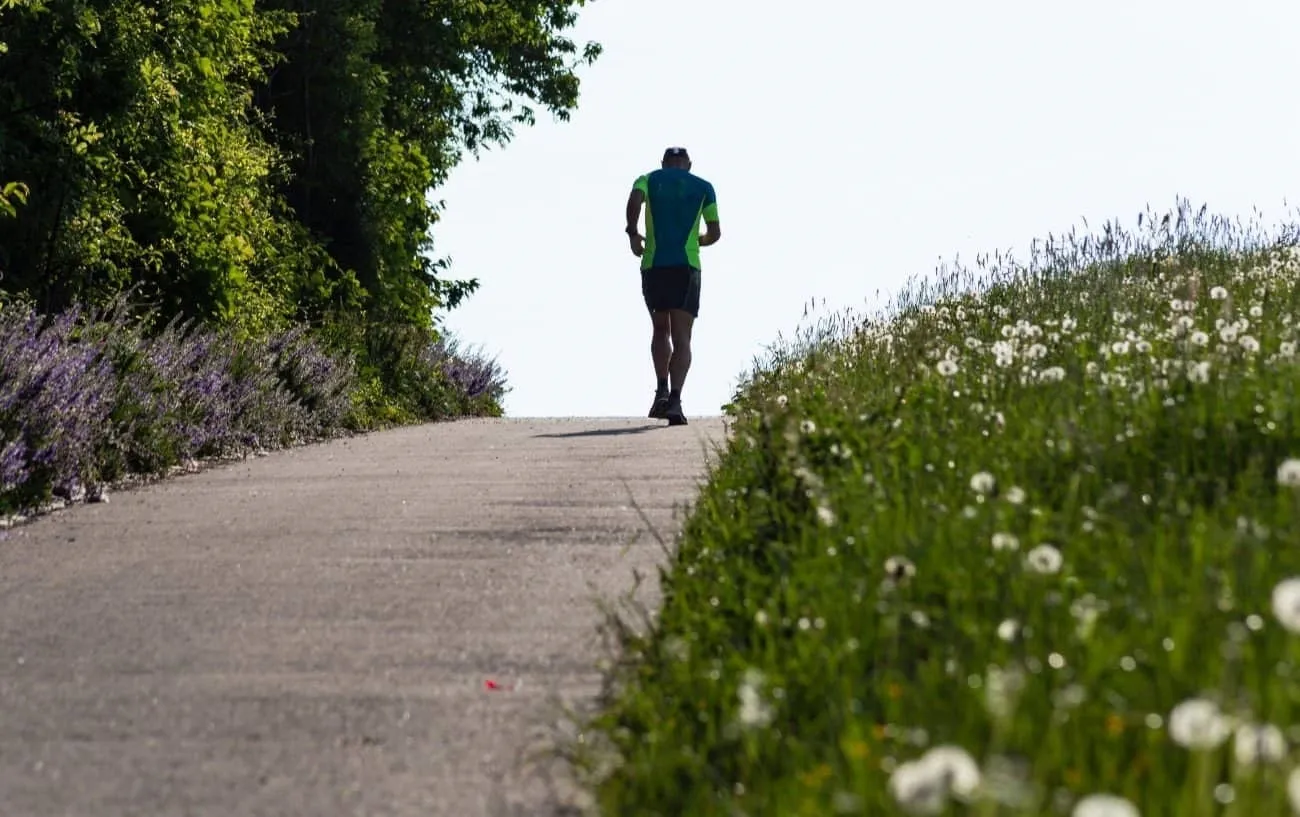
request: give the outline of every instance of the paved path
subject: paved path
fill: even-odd
[[[542,815],[554,812],[544,780],[529,776],[521,755],[558,716],[552,697],[580,703],[599,688],[596,597],[612,598],[632,587],[632,566],[652,569],[662,552],[631,505],[628,491],[666,537],[674,533],[674,505],[693,500],[710,442],[722,440],[721,421],[700,419],[681,429],[639,420],[501,420],[417,427],[281,453],[111,496],[110,504],[78,506],[12,530],[0,543],[0,816],[13,817],[380,815]]]

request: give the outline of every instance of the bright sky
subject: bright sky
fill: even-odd
[[[724,238],[703,251],[702,303],[683,400],[687,416],[717,415],[762,347],[799,327],[808,302],[866,311],[914,275],[929,275],[940,261],[1002,248],[1024,257],[1032,239],[1115,218],[1128,230],[1146,207],[1166,213],[1180,196],[1246,221],[1255,206],[1271,221],[1289,214],[1300,175],[1300,116],[1295,83],[1300,74],[1300,3],[1243,1],[1098,0],[1085,4],[1030,2],[864,2],[809,0],[797,5],[716,0],[599,0],[583,10],[574,39],[601,41],[606,53],[582,74],[582,99],[569,124],[542,120],[505,148],[466,162],[438,192],[448,208],[435,232],[436,254],[452,257],[454,275],[479,277],[482,288],[446,320],[463,341],[499,357],[514,388],[505,405],[508,416],[644,416],[653,396],[649,322],[640,295],[637,265],[623,233],[623,209],[633,179],[657,166],[664,146],[686,145],[696,171],[716,187]]]

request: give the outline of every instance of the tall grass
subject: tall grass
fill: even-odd
[[[773,347],[746,378],[730,406],[733,428],[662,578],[663,605],[648,632],[622,626],[622,647],[600,714],[587,724],[580,759],[605,814],[738,815],[916,814],[1237,817],[1283,814],[1300,803],[1295,747],[1300,735],[1300,527],[1300,425],[1295,421],[1300,370],[1300,231],[1209,216],[1182,203],[1163,219],[1144,214],[1133,233],[1107,223],[1099,233],[1048,238],[1023,263],[1001,253],[919,282],[877,315],[828,319]]]

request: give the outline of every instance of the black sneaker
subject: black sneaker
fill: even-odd
[[[667,419],[670,426],[687,425],[687,420],[683,413],[680,398],[672,399],[670,397],[664,416]]]
[[[648,415],[650,419],[663,419],[667,418],[667,413],[670,403],[668,392],[657,392],[653,403]]]

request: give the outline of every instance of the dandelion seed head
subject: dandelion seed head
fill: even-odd
[[[1300,633],[1300,577],[1292,577],[1283,580],[1274,587],[1271,596],[1272,612],[1280,624],[1288,631],[1292,633]]]
[[[1192,698],[1179,703],[1171,710],[1168,720],[1168,730],[1170,738],[1178,745],[1191,750],[1208,750],[1216,748],[1224,742],[1230,733],[1231,726],[1230,719],[1222,713],[1216,704],[1208,699]]]
[[[985,495],[991,494],[994,490],[996,486],[996,480],[992,474],[988,472],[982,471],[973,475],[970,479],[970,488],[978,494]]]
[[[1054,546],[1050,544],[1040,544],[1029,551],[1025,557],[1027,566],[1035,573],[1046,575],[1055,574],[1061,570],[1063,563],[1062,553]]]
[[[1140,813],[1135,805],[1126,799],[1115,795],[1100,793],[1086,796],[1078,801],[1071,812],[1071,817],[1140,817]]]
[[[1242,724],[1235,730],[1233,748],[1236,762],[1243,766],[1278,763],[1285,758],[1287,751],[1287,743],[1284,734],[1277,726],[1270,724]]]
[[[1277,471],[1277,480],[1280,485],[1287,487],[1300,487],[1300,459],[1294,458],[1288,458],[1279,465]]]

